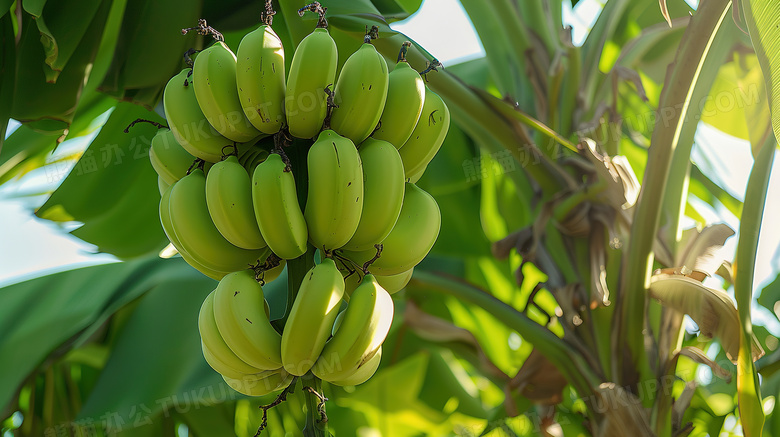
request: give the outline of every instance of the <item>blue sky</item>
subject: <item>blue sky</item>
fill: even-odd
[[[69,269],[76,265],[86,265],[114,261],[112,255],[94,254],[94,247],[66,234],[71,228],[61,228],[49,222],[35,218],[30,211],[46,199],[41,196],[21,198],[22,194],[38,192],[55,187],[59,180],[53,180],[41,169],[17,181],[0,187],[0,285],[11,283],[46,272]],[[393,24],[394,28],[405,33],[420,43],[446,66],[485,55],[484,51],[458,0],[426,0],[419,12],[404,22]],[[749,145],[745,142],[725,135],[704,124],[697,134],[693,158],[707,174],[716,175],[720,183],[736,197],[742,199],[752,162]],[[760,288],[777,275],[777,249],[780,244],[780,233],[770,224],[780,222],[780,203],[769,201],[766,209],[756,269],[756,289]],[[599,0],[582,0],[573,11],[569,8],[564,8],[564,21],[574,27],[574,43],[581,43],[600,11]],[[739,221],[723,208],[703,212],[710,222],[725,222],[736,229]],[[780,162],[776,159],[768,199],[780,199],[780,186],[778,182]],[[91,138],[82,138],[62,144],[62,147],[74,150],[85,148]],[[770,324],[775,333],[780,333],[780,325],[770,313],[760,313],[758,319]],[[729,240],[728,249],[734,250],[737,238]],[[713,155],[722,160],[712,160]],[[696,1],[687,2],[695,6]]]

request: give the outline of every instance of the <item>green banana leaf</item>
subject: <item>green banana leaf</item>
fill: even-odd
[[[707,100],[704,101],[704,109],[701,120],[726,133],[735,137],[750,141],[754,145],[759,143],[764,127],[768,125],[770,118],[765,83],[757,57],[753,55],[735,56],[735,60],[722,66]]]
[[[456,124],[452,124],[440,151],[428,166],[418,185],[435,197],[440,209],[442,221],[440,235],[431,252],[452,257],[468,257],[485,256],[490,254],[489,243],[483,234],[473,231],[480,228],[479,217],[480,189],[475,183],[474,174],[464,174],[464,165],[473,164],[474,158],[474,145]]]
[[[775,305],[780,299],[780,276],[774,278],[776,279],[764,287],[757,299],[758,304],[771,311],[775,312]],[[776,312],[776,317],[780,317]]]
[[[144,295],[122,329],[96,384],[78,415],[79,419],[91,418],[98,421],[107,416],[116,422],[108,425],[133,427],[143,423],[147,417],[172,408],[193,408],[198,405],[210,405],[236,399],[239,395],[227,386],[202,358],[197,323],[198,312],[204,298],[215,286],[215,282],[199,274],[181,261],[156,261],[160,263],[175,262],[192,273],[187,277],[180,275],[174,280],[161,280]]]
[[[184,51],[195,45],[196,36],[192,33],[182,37],[181,29],[197,25],[197,21],[201,16],[202,0],[171,0],[157,1],[145,0],[128,2],[125,10],[115,55],[99,89],[119,99],[131,100],[150,109],[155,107],[160,98],[164,85],[182,67]]]
[[[56,82],[60,73],[81,43],[90,23],[100,8],[102,1],[66,0],[62,1],[42,2],[22,2],[25,11],[32,15],[35,23],[40,33],[40,40],[43,46],[48,67],[46,71],[47,82]]]
[[[97,53],[110,8],[110,2],[103,2],[89,23],[82,39],[83,43],[79,44],[58,76],[56,83],[50,83],[45,71],[48,67],[45,62],[46,54],[40,40],[40,35],[32,17],[28,15],[23,18],[21,29],[21,39],[17,47],[16,78],[10,117],[29,124],[36,129],[51,132],[62,132],[72,121],[77,104],[92,63]]]
[[[776,137],[780,137],[780,113],[776,107],[780,101],[780,84],[778,80],[780,73],[780,28],[776,25],[780,17],[780,9],[776,8],[776,3],[770,0],[742,0],[742,5],[750,36],[755,51],[758,58],[766,85],[773,128]]]
[[[0,155],[2,151],[9,121],[13,95],[13,84],[15,81],[15,70],[16,49],[12,18],[10,14],[5,15],[9,8],[0,6]]]
[[[57,349],[65,347],[93,324],[98,323],[117,310],[115,303],[125,303],[137,298],[168,277],[171,287],[183,276],[182,271],[197,278],[200,274],[190,272],[190,268],[180,260],[162,261],[158,259],[143,259],[134,262],[83,268],[47,276],[0,288],[0,352],[6,359],[0,361],[0,370],[3,376],[0,380],[0,411],[6,412],[13,397],[26,377]],[[29,341],[34,336],[35,342]]]
[[[126,126],[138,117],[163,121],[141,107],[127,103],[120,103],[111,115],[106,123],[60,186],[36,213],[40,217],[59,222],[78,221],[85,224],[72,232],[75,236],[98,246],[99,251],[113,254],[121,258],[132,258],[161,250],[168,243],[158,219],[159,193],[156,174],[152,168],[148,156],[148,147],[157,129],[147,124],[137,124],[129,134],[122,133]]]

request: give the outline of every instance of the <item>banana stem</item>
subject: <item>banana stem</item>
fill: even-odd
[[[312,437],[329,436],[330,434],[327,430],[327,416],[325,413],[325,403],[328,399],[322,394],[321,385],[321,380],[310,373],[301,378],[302,384],[302,390],[306,398],[307,411],[306,422],[303,432],[304,437]]]
[[[330,435],[326,429],[327,416],[325,416],[324,400],[328,400],[321,396],[321,380],[309,372],[308,374],[300,378],[307,405],[307,418],[303,432],[304,436],[323,436]],[[285,314],[281,321],[282,326],[286,323],[304,277],[315,264],[314,260],[315,248],[309,243],[307,250],[302,256],[287,261],[287,279],[288,291]],[[295,141],[286,149],[295,181],[300,208],[305,209],[308,191],[307,155],[309,143],[302,141]]]
[[[288,295],[286,305],[285,315],[282,319],[282,324],[286,323],[288,317],[301,283],[306,274],[314,265],[314,256],[315,248],[309,243],[306,253],[296,259],[288,260],[287,266],[288,284]],[[306,158],[308,150],[307,143],[295,141],[286,151],[289,158],[292,171],[295,181],[299,204],[302,210],[305,208],[306,201],[308,193],[308,177],[306,165]]]

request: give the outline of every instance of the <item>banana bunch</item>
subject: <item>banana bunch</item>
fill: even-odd
[[[371,42],[378,34],[373,28],[357,51],[349,55],[337,77],[339,54],[324,17],[324,9],[317,9],[321,16],[317,26],[295,49],[288,72],[285,67],[285,50],[266,10],[262,25],[244,36],[235,55],[218,33],[201,19],[197,33],[214,36],[215,43],[194,55],[194,61],[169,80],[162,99],[168,127],[159,130],[150,146],[150,161],[158,176],[161,224],[174,249],[195,269],[220,282],[203,302],[198,321],[204,359],[235,390],[249,396],[261,396],[285,388],[295,377],[310,374],[336,385],[358,385],[369,379],[380,365],[383,343],[390,330],[394,313],[393,294],[403,289],[436,241],[442,221],[436,199],[416,185],[445,140],[451,116],[443,100],[425,86],[422,76],[405,61],[406,42],[392,71]],[[308,268],[283,319],[272,321],[262,286],[285,275],[286,265],[297,266]],[[313,251],[319,251],[318,264],[310,265]]]

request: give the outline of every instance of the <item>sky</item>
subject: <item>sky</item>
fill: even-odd
[[[47,221],[35,218],[31,211],[46,199],[41,196],[20,198],[23,194],[54,188],[61,181],[39,170],[17,181],[0,186],[0,286],[13,283],[48,272],[66,270],[74,267],[116,261],[110,254],[94,254],[95,247],[65,233],[74,227],[63,228]],[[474,30],[458,0],[425,0],[420,10],[407,20],[393,24],[393,28],[406,34],[417,41],[446,66],[483,56],[484,50]],[[708,174],[716,175],[721,185],[737,198],[742,199],[752,162],[748,143],[726,135],[703,124],[697,133],[692,159]],[[775,278],[778,268],[777,249],[780,244],[780,230],[768,224],[780,222],[780,202],[769,201],[766,208],[757,260],[755,286],[758,290]],[[564,7],[564,23],[572,25],[574,44],[581,44],[600,11],[601,5],[598,0],[581,0],[573,10],[569,7]],[[712,223],[725,222],[736,229],[739,221],[724,208],[703,213]],[[775,160],[769,191],[769,199],[780,199],[780,160]],[[757,313],[757,319],[768,324],[775,334],[780,334],[780,324],[769,312]],[[63,143],[60,148],[76,150],[85,148],[91,138],[86,137]],[[727,244],[727,249],[734,251],[737,239],[733,236]],[[728,161],[705,159],[713,156],[724,158]],[[9,129],[9,134],[19,125],[13,125]],[[696,5],[696,0],[689,0],[688,4]]]

